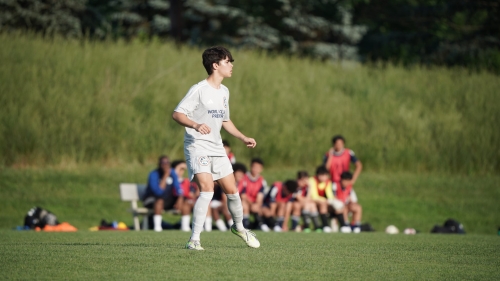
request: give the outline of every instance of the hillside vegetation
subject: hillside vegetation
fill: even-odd
[[[498,76],[487,73],[470,73],[462,69],[382,67],[341,65],[255,52],[241,52],[234,50],[235,63],[233,78],[224,81],[231,91],[231,118],[244,133],[259,141],[256,150],[248,150],[233,139],[233,148],[241,161],[259,155],[272,167],[314,167],[328,148],[332,135],[342,133],[347,139],[347,146],[355,151],[369,171],[432,171],[489,174],[500,171],[500,100]],[[181,158],[183,131],[170,117],[173,109],[191,86],[206,77],[201,61],[201,50],[175,46],[169,43],[111,42],[92,43],[54,38],[49,40],[31,36],[0,34],[0,165],[6,167],[56,165],[74,163],[151,163],[161,152]]]

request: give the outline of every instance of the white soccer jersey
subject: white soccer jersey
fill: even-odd
[[[175,111],[185,114],[188,118],[199,124],[207,124],[211,129],[211,133],[204,135],[191,128],[186,127],[184,144],[186,152],[191,156],[222,156],[226,157],[226,153],[222,143],[222,139],[220,133],[223,121],[229,121],[229,90],[225,86],[221,84],[220,89],[216,89],[209,85],[206,79],[191,87],[186,95],[175,109]]]

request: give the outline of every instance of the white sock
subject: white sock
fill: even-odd
[[[212,231],[212,217],[206,217],[205,222],[205,231],[210,232]]]
[[[190,223],[191,219],[190,215],[183,215],[181,218],[181,230],[184,231],[191,231],[190,227]]]
[[[157,231],[162,231],[162,215],[155,215],[153,216],[154,226],[154,230]]]
[[[218,219],[216,222],[216,225],[220,232],[221,231],[227,231],[227,227],[225,223],[222,219]]]
[[[229,226],[232,226],[234,223],[233,219],[229,219],[228,222]]]
[[[203,229],[204,224],[208,209],[210,203],[213,197],[214,192],[200,192],[200,195],[197,200],[194,206],[193,211],[192,234],[190,240],[200,240],[200,234]]]
[[[244,227],[242,222],[243,220],[243,210],[241,200],[239,193],[234,193],[236,194],[226,194],[227,198],[227,203],[229,211],[231,214],[234,221],[235,226],[238,231],[244,230]]]

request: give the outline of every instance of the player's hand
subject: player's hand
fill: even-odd
[[[353,186],[355,182],[352,180],[349,180],[345,181],[346,186]]]
[[[252,138],[245,137],[244,139],[243,137],[243,142],[245,143],[248,148],[253,148],[257,145],[256,141]]]
[[[208,125],[204,124],[195,124],[193,127],[195,130],[203,135],[208,134],[211,132],[211,128]]]

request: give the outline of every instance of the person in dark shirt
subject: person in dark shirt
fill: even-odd
[[[153,220],[154,224],[154,230],[158,232],[162,231],[162,214],[163,210],[168,210],[173,209],[178,198],[183,195],[183,190],[182,190],[175,172],[171,167],[171,166],[168,156],[160,156],[158,163],[158,168],[150,172],[148,179],[148,182],[143,203],[146,208],[152,208],[154,212]]]

